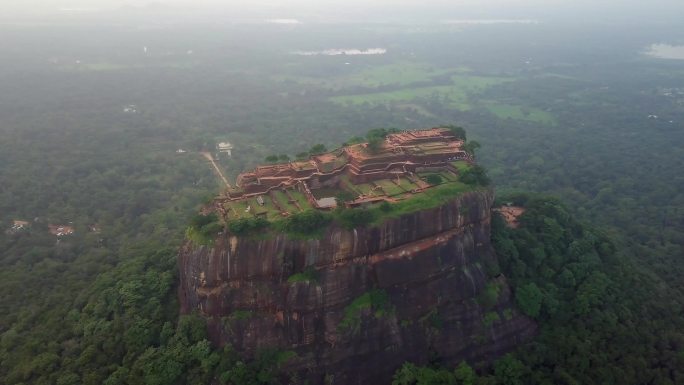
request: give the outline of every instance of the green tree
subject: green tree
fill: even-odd
[[[384,202],[380,203],[379,208],[381,211],[387,213],[393,210],[393,208],[394,208],[392,204],[386,201],[382,201]]]
[[[359,208],[355,208],[353,209],[343,209],[337,213],[337,217],[340,223],[343,227],[347,229],[351,229],[371,223],[375,218],[374,212],[370,210]]]
[[[384,140],[382,137],[375,136],[371,136],[373,137],[368,138],[368,148],[371,153],[376,153],[382,148],[382,144]]]
[[[522,379],[526,372],[526,369],[523,363],[517,359],[511,354],[507,354],[502,358],[496,361],[494,365],[494,372],[498,381],[497,382],[503,385],[521,385],[524,383]]]
[[[323,153],[325,153],[327,150],[326,146],[323,144],[315,144],[310,148],[309,153],[311,155],[315,155]]]
[[[311,209],[298,213],[292,215],[285,220],[285,230],[296,234],[309,235],[319,232],[329,223],[331,219],[329,215],[317,210]]]
[[[442,177],[438,174],[431,174],[426,177],[426,181],[430,184],[433,185],[437,185],[442,183]]]
[[[543,298],[543,294],[535,283],[529,283],[518,288],[515,295],[516,301],[521,311],[527,315],[535,318],[539,316]]]
[[[346,190],[341,190],[335,197],[338,207],[343,207],[345,203],[353,201],[357,198],[357,195],[351,192]]]
[[[388,129],[382,128],[376,128],[368,131],[366,135],[366,140],[368,143],[368,148],[371,153],[377,153],[380,149],[381,151],[384,141],[388,134],[398,132],[399,130],[392,128]]]
[[[475,185],[488,186],[491,182],[488,176],[485,168],[479,165],[474,165],[461,172],[460,176],[460,180],[464,183],[471,185]]]
[[[355,136],[343,143],[344,146],[346,146],[362,143],[366,140],[363,137],[359,136]]]
[[[466,132],[464,128],[459,126],[451,125],[446,125],[448,126],[443,126],[443,128],[448,128],[451,134],[457,138],[458,139],[465,141],[466,139]]]
[[[265,160],[268,163],[276,163],[280,160],[279,159],[278,155],[270,155],[266,157]]]
[[[454,372],[455,377],[459,385],[475,385],[477,380],[477,376],[474,370],[463,360],[457,367]]]
[[[475,155],[475,151],[481,147],[480,143],[476,141],[472,140],[467,142],[462,146],[463,150],[472,155]]]
[[[418,373],[419,368],[415,365],[406,361],[399,370],[396,371],[393,377],[392,385],[412,385],[416,384]]]
[[[255,217],[253,218],[241,218],[236,220],[232,220],[228,222],[228,229],[232,234],[239,235],[244,235],[263,230],[269,226],[268,220],[262,217]]]

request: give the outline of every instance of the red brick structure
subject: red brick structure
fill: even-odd
[[[255,194],[263,194],[276,187],[280,188],[294,186],[301,182],[310,182],[311,187],[328,184],[326,182],[341,175],[347,175],[352,183],[365,183],[375,180],[390,177],[397,173],[415,172],[418,167],[447,167],[450,162],[457,160],[471,161],[471,156],[462,149],[463,141],[456,139],[448,129],[433,128],[428,130],[408,131],[388,135],[380,149],[373,154],[369,149],[367,143],[352,145],[327,153],[313,156],[307,161],[261,166],[251,171],[240,174],[237,179],[238,190],[229,192],[231,197],[249,196]]]
[[[251,171],[240,174],[237,179],[237,187],[228,191],[227,201],[243,200],[262,195],[269,195],[273,190],[294,189],[304,194],[311,206],[318,208],[315,192],[320,189],[343,188],[343,184],[359,185],[381,180],[410,177],[419,172],[450,170],[457,174],[452,162],[460,160],[472,163],[472,156],[462,149],[464,142],[453,135],[450,130],[443,128],[433,128],[423,130],[405,131],[388,135],[376,151],[369,149],[368,142],[346,146],[327,153],[312,156],[307,160],[271,165],[259,166]],[[361,195],[359,202],[383,200]]]

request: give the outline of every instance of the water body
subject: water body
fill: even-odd
[[[356,55],[382,55],[386,53],[388,49],[382,48],[356,49],[357,48],[347,49],[340,49],[336,48],[334,49],[330,49],[315,51],[294,51],[293,54],[303,56],[321,56]]]
[[[667,59],[671,59],[684,60],[684,45],[655,44],[653,44],[646,50],[646,54],[653,57]]]
[[[443,20],[441,24],[451,24],[474,25],[480,25],[503,24],[537,24],[541,23],[537,20],[531,19],[457,19],[455,20]]]
[[[98,8],[70,8],[64,7],[66,8],[61,8],[60,7],[59,12],[70,13],[78,13],[93,12],[97,12],[102,10]]]
[[[278,18],[280,19],[270,19],[266,20],[267,23],[276,24],[287,24],[292,25],[301,24],[301,21],[297,19]]]

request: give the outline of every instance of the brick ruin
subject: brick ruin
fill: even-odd
[[[264,198],[268,198],[275,191],[281,190],[297,192],[305,195],[307,203],[314,208],[323,209],[334,207],[332,197],[324,198],[316,197],[316,192],[325,189],[336,189],[349,191],[351,186],[367,184],[382,180],[398,180],[405,177],[413,183],[410,193],[414,193],[430,186],[417,178],[416,173],[442,171],[458,174],[458,170],[452,162],[463,161],[472,164],[472,156],[463,149],[464,142],[453,135],[448,129],[441,128],[426,129],[389,134],[378,148],[372,152],[367,142],[342,147],[330,152],[311,156],[307,161],[297,161],[281,164],[259,166],[251,171],[240,174],[237,179],[237,187],[228,190],[226,195],[219,199],[223,203],[238,202],[255,198],[259,205],[263,206]],[[352,206],[375,201],[393,200],[392,194],[386,193],[377,188],[378,192],[370,194],[357,194],[357,198],[347,204]],[[298,209],[304,209],[292,197],[288,195]],[[287,210],[278,208],[283,214],[287,215]]]

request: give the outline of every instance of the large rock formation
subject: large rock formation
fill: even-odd
[[[399,216],[376,227],[360,228],[349,231],[332,224],[320,239],[302,240],[279,234],[262,237],[238,237],[224,233],[210,247],[185,244],[179,256],[181,278],[180,295],[183,313],[197,311],[207,318],[212,341],[218,345],[230,344],[236,349],[250,355],[263,347],[294,351],[298,356],[288,361],[284,369],[298,373],[297,377],[313,384],[388,384],[394,371],[406,361],[424,363],[437,357],[447,362],[490,360],[510,350],[533,334],[535,324],[515,310],[504,276],[488,277],[483,267],[495,258],[490,242],[490,216],[493,194],[485,190],[463,194],[442,206]]]

